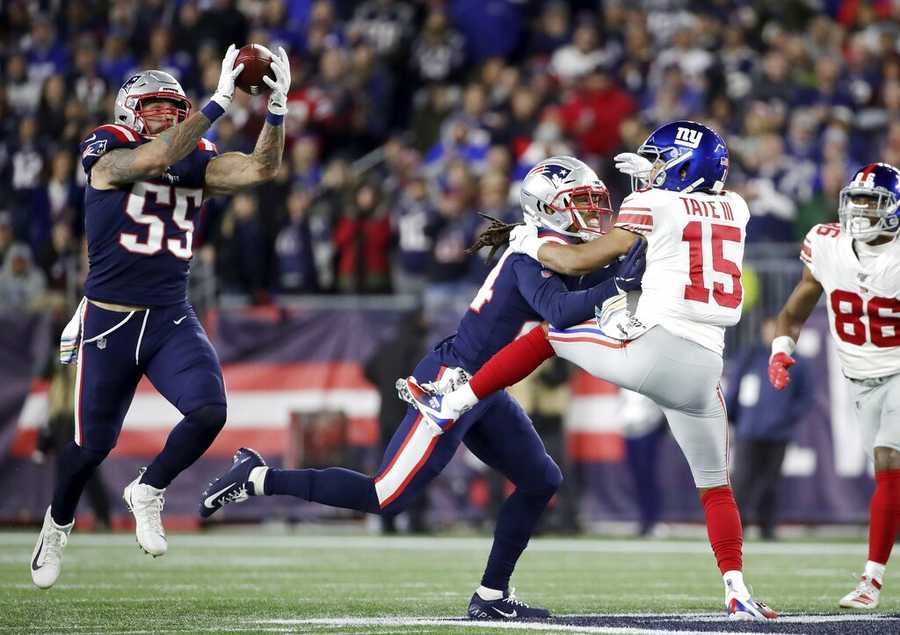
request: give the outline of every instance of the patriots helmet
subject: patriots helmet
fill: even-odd
[[[882,236],[897,237],[900,226],[900,169],[885,163],[872,163],[858,170],[853,176],[849,184],[839,192],[839,216],[842,230],[855,239],[867,242]]]
[[[665,124],[654,131],[637,150],[654,165],[648,178],[641,183],[632,183],[638,187],[650,187],[686,193],[699,190],[717,193],[723,189],[729,166],[728,148],[720,135],[706,125],[692,121],[682,120]]]
[[[608,232],[614,224],[616,215],[612,208],[607,188],[594,171],[587,164],[572,156],[554,156],[539,162],[524,177],[520,194],[520,202],[526,221],[562,234],[577,237],[587,241],[592,240]]]
[[[115,122],[125,125],[146,136],[154,136],[163,130],[151,130],[147,120],[175,116],[178,123],[187,118],[191,110],[191,102],[177,80],[171,74],[158,70],[147,70],[132,76],[122,86],[118,92],[115,102],[114,113]],[[146,102],[152,100],[166,100],[162,103],[147,107]]]

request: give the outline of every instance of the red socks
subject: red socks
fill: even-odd
[[[528,376],[544,361],[555,355],[542,327],[538,326],[525,335],[513,341],[499,351],[478,370],[469,381],[469,386],[480,400],[496,391],[512,385]]]
[[[900,469],[875,471],[876,486],[875,491],[870,501],[869,560],[881,564],[887,564],[900,526]]]
[[[731,488],[726,486],[712,489],[706,492],[701,498],[704,509],[709,540],[721,572],[742,570],[742,526],[737,506]]]

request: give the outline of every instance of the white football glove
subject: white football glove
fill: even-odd
[[[616,169],[624,174],[644,180],[649,180],[653,165],[649,160],[639,154],[627,152],[618,154],[614,158]]]
[[[244,68],[243,63],[235,67],[234,63],[238,55],[239,51],[232,43],[227,50],[222,62],[220,77],[215,93],[212,95],[211,100],[217,103],[223,110],[227,111],[232,103],[235,90],[235,80]]]
[[[442,376],[434,381],[422,384],[422,387],[432,393],[442,395],[452,392],[469,381],[470,377],[469,373],[462,368],[457,367],[446,370]]]
[[[509,239],[509,249],[514,253],[523,253],[535,260],[539,260],[537,253],[544,241],[538,237],[538,228],[530,222],[522,225],[518,225],[511,231]]]
[[[268,110],[271,114],[284,116],[287,112],[287,95],[290,89],[291,75],[289,60],[287,55],[283,47],[278,47],[278,56],[272,55],[270,66],[276,78],[274,81],[267,75],[263,77],[263,81],[271,90],[268,102]]]

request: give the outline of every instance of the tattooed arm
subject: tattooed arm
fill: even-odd
[[[259,136],[253,152],[249,154],[238,152],[229,152],[211,159],[207,165],[205,177],[206,181],[205,196],[211,196],[232,194],[240,190],[258,185],[272,179],[280,168],[284,144],[284,127],[280,125],[273,125],[267,122],[264,126]]]
[[[210,126],[211,122],[201,111],[192,115],[182,122],[162,132],[152,141],[133,149],[119,148],[107,153],[100,158],[91,170],[91,186],[99,190],[111,189],[129,183],[159,176],[171,165],[184,158],[195,148],[201,136]]]
[[[239,50],[232,44],[227,50],[222,61],[220,76],[216,91],[201,111],[193,114],[183,121],[158,134],[152,141],[132,149],[121,148],[109,151],[98,160],[90,171],[91,186],[96,189],[107,190],[129,183],[159,176],[170,166],[184,158],[195,148],[201,136],[219,116],[229,109],[235,90],[235,79],[244,68],[243,64],[234,66]]]
[[[267,118],[253,151],[250,155],[238,152],[229,152],[210,160],[207,166],[205,178],[206,182],[205,195],[210,196],[233,193],[239,190],[259,185],[273,178],[281,165],[284,142],[283,118],[287,111],[287,95],[291,80],[289,60],[283,48],[279,47],[277,56],[271,56],[270,67],[276,79],[266,76],[262,79],[270,89]]]

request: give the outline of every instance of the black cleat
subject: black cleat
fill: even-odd
[[[480,597],[477,592],[472,596],[467,612],[470,619],[481,620],[512,620],[550,618],[550,611],[543,608],[531,607],[517,599],[514,594],[514,589],[510,589],[504,593],[504,598],[493,600],[485,600]]]

